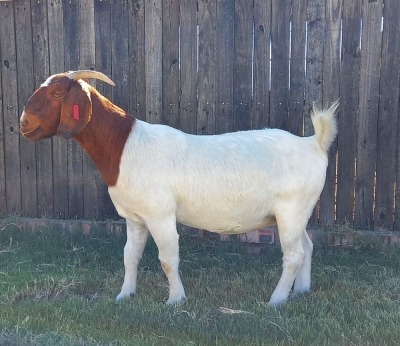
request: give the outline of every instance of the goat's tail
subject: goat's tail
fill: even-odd
[[[336,112],[339,105],[339,100],[337,100],[327,109],[321,110],[316,107],[314,103],[311,117],[315,132],[315,136],[322,150],[326,153],[334,140],[337,134],[337,129]]]

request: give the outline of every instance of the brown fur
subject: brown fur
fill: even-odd
[[[85,129],[75,136],[82,146],[88,153],[100,171],[103,179],[108,186],[114,186],[118,178],[121,155],[128,137],[132,129],[135,119],[127,114],[121,109],[113,104],[107,99],[99,94],[95,89],[91,88],[92,105],[93,115],[92,119],[85,128]]]

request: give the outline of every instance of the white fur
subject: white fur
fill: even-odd
[[[47,87],[51,84],[52,80],[54,77],[55,76],[50,76],[46,81],[42,83],[40,87]]]
[[[311,287],[311,263],[312,243],[306,232],[306,225],[324,185],[327,163],[326,153],[336,134],[336,124],[334,113],[339,104],[335,103],[329,110],[315,112],[313,122],[317,132],[315,136],[302,138],[278,129],[257,130],[210,136],[189,135],[167,126],[150,124],[137,120],[125,146],[122,156],[117,184],[108,191],[119,214],[127,220],[127,241],[124,252],[125,279],[117,301],[136,293],[137,268],[147,239],[149,230],[159,249],[159,258],[169,281],[170,289],[168,303],[179,303],[185,299],[185,294],[178,270],[179,250],[176,222],[218,233],[241,233],[277,223],[283,255],[283,274],[270,300],[270,304],[279,304],[288,298],[294,281],[294,293],[307,292]]]

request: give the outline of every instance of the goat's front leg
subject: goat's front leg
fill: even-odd
[[[121,291],[116,298],[116,301],[119,301],[125,298],[133,297],[136,292],[136,286],[138,269],[138,265],[143,253],[144,248],[148,237],[148,232],[147,228],[143,225],[129,220],[127,220],[127,239],[126,244],[124,248],[124,260],[125,272],[124,281],[122,286]]]
[[[186,297],[184,289],[179,272],[179,236],[177,232],[175,217],[170,217],[162,220],[153,220],[147,223],[149,229],[158,248],[159,254],[159,258],[163,270],[167,277],[169,284],[169,297],[166,304],[178,304],[184,301]]]

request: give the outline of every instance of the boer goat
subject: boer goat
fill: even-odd
[[[293,285],[293,295],[310,290],[311,280],[311,260],[313,245],[306,231],[307,222],[324,186],[327,164],[327,152],[337,133],[335,114],[338,105],[337,101],[328,109],[322,111],[314,109],[311,115],[316,135],[308,137],[299,137],[279,129],[269,129],[200,136],[187,134],[168,126],[147,123],[134,118],[112,103],[84,80],[88,78],[99,79],[113,85],[112,81],[103,74],[93,71],[75,71],[52,75],[32,95],[27,102],[20,120],[20,132],[28,139],[36,141],[57,135],[76,139],[87,152],[100,171],[113,202],[120,216],[127,220],[127,240],[124,250],[125,277],[117,301],[135,295],[138,265],[150,231],[159,251],[159,260],[169,282],[169,304],[181,303],[186,297],[179,273],[179,249],[176,223],[219,233],[236,234],[277,224],[283,257],[283,269],[281,277],[269,301],[272,306],[287,300]]]

